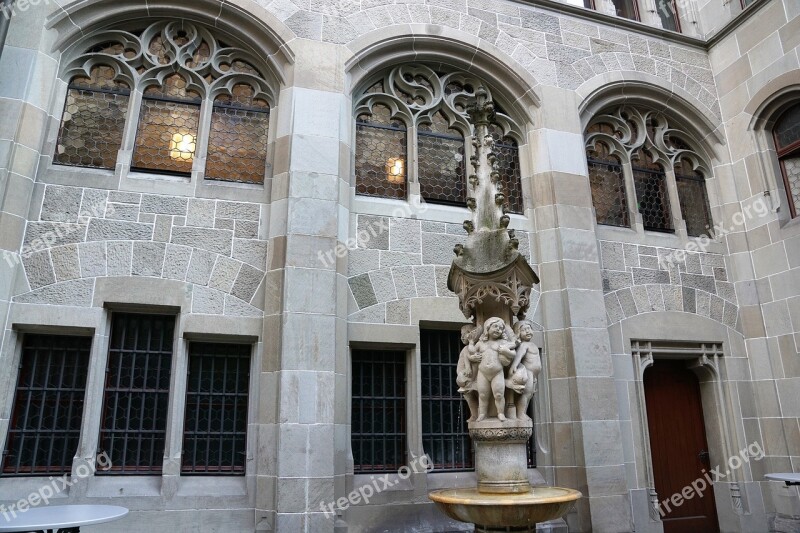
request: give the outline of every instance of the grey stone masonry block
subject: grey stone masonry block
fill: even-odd
[[[396,299],[397,295],[390,269],[381,269],[369,273],[370,278],[377,301],[380,303]]]
[[[75,187],[71,187],[48,185],[45,190],[40,219],[44,221],[67,222],[77,223],[83,194],[83,189]]]
[[[235,220],[235,237],[238,238],[254,239],[258,238],[258,233],[259,227],[257,222],[245,220]]]
[[[216,259],[217,255],[204,250],[193,249],[191,258],[187,272],[186,281],[199,285],[208,285]]]
[[[100,219],[92,219],[89,223],[85,239],[88,241],[123,240],[151,240],[153,233],[153,225],[131,222]]]
[[[651,284],[669,284],[670,282],[669,272],[661,270],[657,270],[640,268],[633,268],[633,276],[634,284],[638,285]]]
[[[51,250],[51,258],[55,275],[58,282],[81,278],[78,250],[76,245],[68,245],[66,246],[58,247]]]
[[[250,240],[238,239],[234,239],[232,257],[250,265],[260,270],[266,270],[266,261],[268,249],[268,245],[267,241]]]
[[[109,193],[106,191],[94,189],[84,189],[80,212],[80,218],[84,221],[89,218],[101,218],[105,216],[106,206]]]
[[[349,283],[351,291],[359,309],[363,309],[376,305],[377,301],[371,281],[368,274],[363,274],[349,279]]]
[[[389,250],[390,230],[389,218],[385,217],[366,215],[359,215],[357,226],[357,237],[358,247],[363,248]]]
[[[732,303],[737,303],[735,291],[733,283],[721,281],[716,281],[716,294],[728,301]]]
[[[711,293],[716,293],[715,281],[712,276],[707,276],[683,273],[681,275],[681,285]]]
[[[716,281],[728,281],[726,269],[723,267],[713,267],[713,275]]]
[[[417,253],[394,252],[388,251],[380,251],[380,268],[387,268],[400,266],[419,265],[422,263],[422,258],[421,254]]]
[[[380,266],[380,255],[381,251],[377,250],[358,248],[359,249],[349,250],[348,255],[348,276],[356,276],[373,270],[377,270]]]
[[[419,297],[436,297],[436,283],[434,267],[432,266],[413,267],[416,290]]]
[[[153,240],[159,242],[169,242],[172,224],[172,216],[166,215],[157,215],[154,229]]]
[[[102,277],[107,275],[106,243],[102,242],[89,242],[79,244],[78,247],[80,262],[81,277],[87,278],[94,277]]]
[[[260,208],[259,204],[253,203],[234,202],[226,201],[217,201],[216,216],[218,218],[237,219],[254,221],[258,221],[260,216]]]
[[[627,268],[639,267],[639,258],[636,245],[628,244],[624,244],[624,256],[625,264]]]
[[[262,311],[231,295],[225,295],[225,307],[224,314],[232,316],[255,317],[260,317],[264,315]]]
[[[155,222],[155,214],[151,213],[142,213],[140,212],[138,219],[139,223],[146,223],[151,224]]]
[[[232,251],[233,232],[229,230],[223,230],[202,228],[182,227],[174,227],[172,231],[171,240],[172,244],[179,244],[196,248],[204,249],[224,255],[229,256]]]
[[[408,300],[397,300],[386,303],[386,323],[391,324],[410,324],[410,306]]]
[[[463,224],[453,224],[449,223],[445,225],[447,230],[446,233],[453,235],[460,235],[465,237],[467,235],[466,231],[463,226]]]
[[[696,313],[701,316],[708,317],[710,316],[710,294],[701,290],[696,293]]]
[[[185,279],[192,253],[192,249],[188,247],[168,244],[166,248],[162,277],[182,281]]]
[[[417,296],[413,268],[409,266],[392,268],[392,275],[398,298],[412,298]]]
[[[242,264],[232,288],[231,293],[242,300],[247,302],[251,301],[259,286],[264,278],[265,273],[247,264]]]
[[[90,307],[92,303],[92,299],[94,283],[91,279],[82,279],[80,280],[73,280],[48,286],[25,294],[14,298],[14,302],[25,303],[58,305],[78,307]]]
[[[322,24],[323,18],[321,14],[302,11],[298,11],[289,17],[285,22],[287,25],[298,37],[315,40],[320,40],[322,33]]]
[[[106,242],[107,268],[107,274],[110,276],[131,276],[132,242]]]
[[[659,258],[655,256],[641,255],[639,257],[640,268],[651,269],[655,270],[659,268],[660,264],[659,262]]]
[[[29,222],[27,225],[24,242],[25,247],[24,252],[30,249],[37,251],[53,246],[58,246],[83,242],[86,234],[86,225],[82,224],[74,224],[43,222]]]
[[[532,11],[528,9],[522,8],[520,11],[520,15],[523,27],[544,32],[558,35],[561,31],[560,27],[559,18],[544,13]]]
[[[234,230],[235,226],[235,221],[231,219],[216,218],[214,227],[217,229],[223,229]]]
[[[105,215],[105,219],[119,220],[123,220],[135,222],[139,221],[140,213],[139,206],[134,204],[112,203],[108,203]]]
[[[724,312],[725,301],[721,298],[715,295],[710,295],[710,318],[722,323]]]
[[[419,220],[400,218],[394,218],[390,220],[390,250],[400,252],[417,253],[421,253],[421,229]]]
[[[606,310],[608,317],[609,323],[615,323],[621,321],[625,316],[616,295],[612,293],[613,294],[605,294],[605,304]]]
[[[152,195],[146,194],[142,196],[141,205],[141,211],[147,213],[186,216],[188,200],[185,198],[172,196]]]
[[[701,264],[700,255],[696,253],[687,253],[685,259],[686,268],[686,272],[693,274],[702,274],[702,269]]]
[[[141,200],[141,194],[137,193],[126,192],[118,191],[112,191],[109,193],[108,202],[131,204],[140,204]]]
[[[638,252],[641,257],[641,255],[658,256],[657,250],[655,247],[645,246],[640,246],[642,245],[638,246]]]
[[[685,286],[682,288],[683,304],[683,310],[686,312],[695,313],[697,308],[696,307],[696,291],[693,289]]]
[[[214,223],[216,205],[214,201],[194,198],[190,198],[188,204],[186,226],[192,226],[214,228]]]
[[[453,249],[457,243],[463,243],[465,238],[462,236],[456,235],[429,233],[422,233],[422,262],[426,264],[449,265],[455,256]]]
[[[629,287],[633,285],[632,277],[630,272],[612,271],[603,270],[602,275],[603,291],[607,293],[615,291],[624,288]]]
[[[633,295],[631,289],[623,289],[617,292],[617,297],[624,313],[626,317],[634,316],[638,313]]]
[[[359,311],[349,316],[349,322],[372,323],[384,323],[385,320],[386,304],[377,304]]]
[[[217,256],[217,260],[214,267],[209,283],[209,287],[217,289],[227,293],[231,291],[234,282],[242,266],[241,262],[222,256]]]
[[[456,295],[447,288],[447,280],[449,272],[449,267],[440,266],[436,266],[435,271],[437,295],[441,297],[449,297]]]
[[[56,282],[54,271],[49,252],[46,250],[28,254],[22,255],[22,260],[30,288],[33,290]]]
[[[593,54],[598,54],[612,52],[628,52],[628,46],[626,45],[605,40],[601,38],[590,38],[591,49]]]
[[[446,233],[446,224],[441,222],[421,221],[421,232],[440,233]]]
[[[740,329],[737,324],[738,320],[738,310],[736,305],[726,302],[724,306],[723,317],[723,323],[730,328],[735,329]]]
[[[655,311],[665,311],[665,306],[661,290],[661,286],[657,285],[648,285],[647,288],[648,298],[650,302],[651,309]]]
[[[181,216],[174,216],[173,218],[172,216],[173,225],[178,226],[185,226],[186,218],[187,217]]]
[[[681,287],[674,285],[662,285],[661,288],[666,311],[683,311],[682,295],[682,291]]]
[[[219,291],[195,285],[192,289],[192,313],[221,315],[224,313],[225,301],[225,294]]]
[[[646,287],[642,285],[638,285],[631,288],[631,289],[638,312],[641,313],[652,311]]]
[[[602,265],[604,269],[623,271],[625,270],[625,258],[622,243],[604,241],[600,241],[600,249],[602,261]]]
[[[166,246],[164,243],[146,242],[133,242],[132,273],[133,276],[140,276],[161,277],[164,263]]]

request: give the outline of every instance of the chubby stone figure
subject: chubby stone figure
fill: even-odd
[[[514,331],[518,343],[515,356],[510,365],[506,382],[506,386],[514,391],[515,396],[516,418],[522,420],[531,420],[527,413],[528,406],[536,391],[539,375],[542,367],[538,346],[532,340],[534,330],[531,322],[527,320],[520,320],[514,326]]]
[[[476,422],[484,420],[488,413],[489,402],[493,397],[497,412],[498,420],[505,421],[505,381],[504,368],[509,365],[516,355],[514,351],[515,343],[509,340],[506,331],[505,322],[496,316],[484,321],[483,334],[478,342],[473,345],[467,346],[469,360],[474,363],[478,363],[477,383],[478,399],[478,416]]]
[[[478,416],[478,395],[477,386],[478,362],[473,363],[469,358],[470,352],[470,348],[474,349],[476,343],[479,339],[484,329],[480,326],[475,326],[471,324],[467,324],[461,328],[461,340],[465,345],[460,354],[457,366],[457,377],[456,382],[459,387],[458,392],[461,392],[468,404],[470,412],[469,422],[475,421]]]

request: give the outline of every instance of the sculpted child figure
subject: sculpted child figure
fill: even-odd
[[[485,321],[481,338],[476,344],[467,347],[469,352],[468,359],[474,363],[478,363],[477,387],[479,399],[477,422],[484,420],[488,413],[489,403],[493,396],[497,412],[498,420],[506,421],[504,410],[505,404],[505,382],[504,369],[514,358],[516,354],[513,350],[515,344],[505,338],[505,322],[496,316]]]
[[[538,379],[542,366],[538,346],[531,341],[534,331],[532,323],[527,320],[520,320],[514,326],[514,332],[519,342],[515,356],[509,368],[509,378],[506,382],[508,387],[516,392],[515,404],[517,420],[531,420],[527,413],[528,406],[535,392]]]
[[[478,372],[478,363],[470,360],[470,349],[474,350],[476,341],[478,341],[484,329],[480,326],[475,326],[471,324],[467,324],[461,328],[461,337],[462,343],[466,345],[462,350],[460,354],[457,366],[457,377],[456,382],[459,387],[458,392],[461,392],[468,404],[470,411],[470,417],[468,422],[474,421],[478,416],[478,396],[476,380]]]

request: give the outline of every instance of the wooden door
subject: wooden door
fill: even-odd
[[[644,373],[644,386],[655,486],[660,503],[694,485],[699,489],[703,485],[696,480],[702,479],[707,483],[703,470],[710,471],[699,381],[693,372],[685,368],[685,361],[658,360]],[[692,489],[694,496],[690,499],[684,499],[679,506],[669,502],[660,504],[665,533],[711,533],[719,531],[713,489],[709,484],[703,491]]]

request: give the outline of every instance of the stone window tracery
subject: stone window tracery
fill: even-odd
[[[631,221],[630,210],[638,212],[645,230],[663,232],[675,232],[675,220],[683,218],[689,236],[709,235],[712,222],[704,176],[710,175],[710,165],[697,149],[688,134],[673,127],[665,116],[655,111],[621,106],[597,116],[590,121],[585,134],[588,166],[593,201],[598,224],[630,227]],[[677,198],[677,205],[671,198]]]
[[[184,21],[179,22],[159,21],[137,30],[111,29],[92,34],[80,44],[82,52],[68,64],[64,75],[70,82],[54,160],[58,164],[109,169],[126,162],[117,158],[127,149],[132,151],[130,166],[133,170],[189,175],[194,171],[205,172],[206,179],[262,183],[266,172],[267,144],[270,108],[275,103],[275,92],[254,55],[219,40],[206,27]]]
[[[773,131],[773,135],[783,177],[784,185],[787,196],[791,217],[794,218],[800,215],[800,102],[783,113],[776,122]]]
[[[464,142],[473,133],[465,110],[477,87],[486,85],[483,81],[465,72],[438,72],[424,65],[401,65],[387,71],[369,85],[356,100],[355,109],[356,124],[355,157],[356,193],[360,195],[394,198],[407,198],[410,183],[418,183],[421,196],[428,202],[453,205],[465,205],[468,161],[472,151],[471,143]],[[523,207],[519,150],[521,135],[519,126],[499,107],[490,131],[497,142],[498,169],[504,186],[507,212],[522,213]]]

